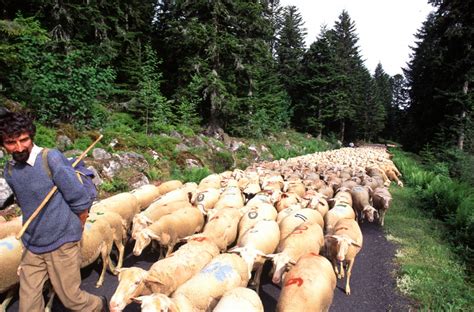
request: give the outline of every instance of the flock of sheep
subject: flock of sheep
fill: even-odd
[[[118,194],[95,203],[85,225],[81,242],[82,266],[88,266],[100,257],[103,269],[95,286],[102,286],[107,268],[118,276],[119,284],[110,302],[110,311],[122,311],[132,300],[140,303],[143,311],[264,311],[258,292],[263,265],[268,260],[273,261],[272,282],[282,286],[277,305],[277,311],[328,311],[332,301],[337,278],[346,278],[345,291],[349,296],[351,271],[357,254],[363,246],[363,237],[358,223],[378,221],[382,226],[392,198],[388,190],[391,180],[403,186],[399,178],[400,174],[384,148],[376,147],[345,148],[276,161],[256,163],[245,170],[238,169],[208,176],[199,183],[183,183],[176,180],[168,181],[157,186],[149,184],[132,191]],[[14,236],[21,229],[21,217],[8,221],[0,220],[0,293],[9,292],[1,306],[4,312],[18,286],[17,270],[21,257],[22,245]],[[122,268],[125,246],[128,239],[135,240],[133,255],[140,255],[149,244],[157,253],[157,261],[147,270],[136,267]],[[118,259],[115,265],[109,257],[114,245],[118,252]]]

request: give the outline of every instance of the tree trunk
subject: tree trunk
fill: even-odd
[[[464,109],[461,114],[460,123],[460,130],[458,140],[458,149],[462,151],[463,150],[465,135],[465,124],[466,114],[466,110]],[[463,87],[463,94],[466,95],[467,95],[468,89],[468,81],[465,81]]]
[[[341,135],[340,140],[343,145],[344,140],[345,128],[345,121],[344,118],[341,122]]]

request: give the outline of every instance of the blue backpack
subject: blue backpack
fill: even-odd
[[[79,180],[85,187],[90,197],[92,202],[96,200],[98,192],[96,186],[93,182],[93,179],[95,176],[93,172],[85,166],[85,164],[82,159],[74,168],[74,169]],[[44,168],[51,179],[52,175],[48,162],[47,155],[49,150],[47,148],[43,148],[42,153],[42,159]],[[77,158],[68,159],[71,165],[75,162]]]

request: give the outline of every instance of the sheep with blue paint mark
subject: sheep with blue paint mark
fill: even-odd
[[[20,264],[23,247],[20,241],[16,239],[14,235],[10,235],[0,240],[0,267],[2,268],[0,271],[0,293],[8,292],[1,306],[2,307],[2,311],[6,311],[7,306],[12,300],[19,282],[19,278],[17,272],[18,268]]]
[[[198,273],[189,280],[177,288],[170,298],[163,294],[154,294],[150,296],[142,296],[135,299],[142,304],[142,311],[185,311],[202,312],[211,311],[226,292],[238,287],[244,287],[248,284],[249,276],[247,270],[247,265],[243,259],[237,254],[223,253],[216,257]]]

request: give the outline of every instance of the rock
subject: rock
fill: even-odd
[[[114,160],[110,160],[104,164],[101,171],[104,176],[110,179],[117,175],[118,172],[122,167],[119,161]]]
[[[185,161],[187,169],[188,168],[199,168],[201,167],[198,161],[194,159],[186,159]]]
[[[176,131],[174,129],[172,132],[171,130],[170,136],[173,137],[180,139],[182,139],[182,135]]]
[[[153,159],[153,160],[157,160],[160,159],[160,155],[155,151],[153,150],[152,149],[150,153]]]
[[[93,184],[97,186],[103,183],[103,181],[100,177],[99,172],[92,166],[88,166],[87,168],[93,172],[94,176],[94,178],[92,180]]]
[[[3,207],[5,203],[13,193],[11,189],[8,185],[5,179],[1,178],[0,179],[0,207]]]
[[[92,157],[96,160],[102,160],[111,159],[112,157],[112,155],[105,150],[101,148],[94,148],[92,152]]]
[[[148,178],[142,173],[138,173],[137,175],[133,177],[129,183],[131,189],[135,189],[150,183]]]
[[[124,152],[126,153],[118,154],[117,156],[122,167],[127,168],[134,168],[139,170],[140,171],[146,171],[149,169],[149,165],[143,155],[133,152]]]
[[[73,144],[72,140],[68,137],[65,135],[59,135],[57,138],[57,149],[63,152],[70,146]]]
[[[202,136],[193,136],[195,137],[187,138],[185,139],[185,143],[188,145],[195,147],[205,147],[206,145],[206,144],[202,138],[200,137]]]
[[[4,158],[5,156],[4,152],[1,150],[0,151],[0,158]]]
[[[229,147],[232,152],[236,152],[238,149],[245,145],[244,144],[244,143],[240,141],[231,140],[230,145],[229,143]]]
[[[109,146],[113,148],[114,147],[118,144],[118,140],[114,138],[114,140],[113,138],[109,144]]]
[[[189,150],[189,147],[182,143],[181,143],[177,145],[176,148],[177,151],[181,151],[180,152]]]

